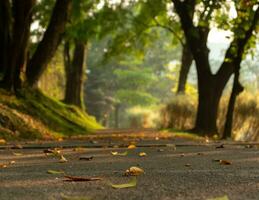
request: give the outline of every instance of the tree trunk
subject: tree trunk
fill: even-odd
[[[86,50],[86,45],[81,41],[75,41],[75,44],[73,56],[73,61],[71,62],[69,51],[69,44],[67,43],[65,44],[64,53],[66,63],[65,65],[66,79],[65,97],[64,101],[65,103],[75,105],[81,108],[82,109],[84,109],[83,90],[83,85],[84,69]]]
[[[7,68],[6,68],[2,84],[3,87],[9,90],[16,90],[21,87],[21,83],[20,74],[25,65],[27,56],[29,39],[32,14],[32,9],[35,3],[35,0],[28,0],[24,2],[19,0],[13,0],[13,18],[14,20],[12,32],[13,31],[12,39],[7,57],[8,58],[7,63]]]
[[[27,67],[26,74],[27,81],[29,86],[32,87],[36,87],[39,79],[42,74],[46,68],[48,63],[54,55],[58,46],[59,45],[61,41],[62,35],[64,33],[66,24],[70,15],[71,11],[72,4],[72,0],[57,0],[53,10],[49,25],[48,26],[46,32],[45,32],[42,40],[38,45],[36,50],[33,56],[29,62]]]
[[[184,44],[183,46],[182,53],[181,63],[180,74],[178,82],[177,94],[184,94],[185,92],[185,88],[189,71],[193,60],[193,57],[191,52],[188,46],[189,45]]]
[[[0,80],[1,78],[5,72],[6,67],[7,69],[8,58],[8,54],[10,45],[11,35],[11,8],[9,0],[1,0],[0,3],[0,53]]]
[[[243,86],[239,83],[239,69],[237,73],[236,71],[235,74],[233,86],[231,94],[228,105],[228,108],[226,116],[226,120],[224,128],[224,133],[223,131],[222,139],[226,139],[231,137],[232,129],[233,118],[235,105],[236,99],[239,94],[244,90]]]

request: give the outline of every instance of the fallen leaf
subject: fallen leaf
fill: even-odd
[[[48,154],[52,154],[57,155],[57,156],[61,154],[61,150],[56,148],[52,149],[48,149],[43,151],[44,153],[48,155]]]
[[[85,157],[80,157],[79,160],[84,160],[89,161],[93,159],[94,157],[93,156],[87,157],[83,156]]]
[[[65,172],[61,170],[48,170],[47,173],[50,174],[64,174]]]
[[[200,152],[198,152],[197,155],[206,155],[204,153]]]
[[[208,200],[229,200],[228,196],[226,194],[225,196],[213,198],[207,199]]]
[[[101,180],[103,179],[99,177],[85,177],[71,176],[63,176],[67,179],[63,181],[79,182],[96,181]]]
[[[125,175],[128,176],[137,176],[144,173],[144,170],[138,167],[134,166],[132,167],[130,167],[130,168],[126,170]]]
[[[4,139],[0,139],[0,144],[6,144],[6,140]]]
[[[22,156],[23,154],[24,153],[20,153],[12,152],[13,155],[18,156]]]
[[[144,152],[140,152],[139,155],[141,157],[147,156],[148,155]]]
[[[219,160],[220,164],[225,165],[231,165],[233,163],[227,160],[220,160],[220,162]]]
[[[125,156],[129,153],[127,151],[123,152],[120,152],[122,153],[115,151],[114,153],[112,150],[111,154],[115,156]]]
[[[61,154],[59,162],[62,163],[68,162],[68,160],[62,155]]]
[[[111,184],[112,187],[116,189],[121,189],[125,188],[136,187],[137,183],[137,181],[136,177],[132,177],[131,181],[127,183],[123,184]]]
[[[184,157],[185,155],[183,152],[181,155],[180,153],[180,157]]]
[[[221,145],[215,147],[216,149],[221,148],[225,148],[223,143],[222,145],[221,143]]]
[[[218,162],[223,165],[230,165],[233,163],[227,160],[215,159],[212,161]]]
[[[7,168],[7,165],[5,164],[0,164],[0,168]]]
[[[9,161],[10,166],[11,165],[16,163],[16,161],[12,160],[13,161]]]
[[[128,146],[128,149],[135,149],[136,147],[136,145],[132,144]]]
[[[191,164],[187,163],[186,165],[185,163],[185,167],[191,167]]]

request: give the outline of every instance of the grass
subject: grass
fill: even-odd
[[[15,96],[3,90],[0,90],[0,137],[6,140],[33,139],[52,139],[77,135],[84,135],[93,132],[97,129],[102,128],[95,120],[94,118],[88,115],[75,106],[70,106],[45,95],[38,90],[30,90],[26,89],[26,90],[21,91],[18,98]]]
[[[243,92],[237,99],[234,112],[233,125],[233,129],[232,136],[234,140],[245,141],[259,141],[259,101],[258,94],[252,94],[248,92]],[[190,130],[194,125],[196,113],[197,104],[197,100],[192,98],[188,96],[176,96],[171,102],[163,108],[161,112],[162,118],[162,127],[171,129],[184,130]],[[217,126],[220,133],[224,132],[223,131],[229,96],[223,96],[221,100],[220,105],[218,112]]]

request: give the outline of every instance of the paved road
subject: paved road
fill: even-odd
[[[127,149],[126,146],[130,144],[130,140],[121,140],[73,141],[66,141],[59,143],[27,144],[23,144],[24,149],[12,149],[2,146],[0,152],[0,164],[9,163],[15,160],[15,164],[8,164],[6,168],[0,168],[0,200],[39,200],[44,199],[48,200],[71,199],[78,197],[85,197],[85,199],[102,200],[106,199],[119,200],[144,199],[148,200],[159,199],[159,200],[182,199],[192,200],[199,199],[203,200],[219,197],[227,195],[230,200],[259,199],[259,151],[255,145],[248,148],[244,145],[225,144],[223,148],[216,148],[220,144],[210,144],[170,138],[161,140],[144,139],[136,142],[138,147],[134,149]],[[139,166],[145,170],[145,174],[141,175],[137,177],[137,186],[133,188],[123,189],[113,189],[108,182],[117,183],[127,183],[131,178],[123,176],[124,171],[132,166]],[[104,178],[100,181],[90,182],[64,182],[63,175],[48,174],[47,170],[63,170],[67,174],[75,176],[96,176]],[[42,152],[49,147],[58,147],[61,146],[65,147],[61,152],[68,161],[64,163],[59,163],[57,156],[47,156]],[[111,155],[111,151],[128,152],[128,156],[115,156]],[[87,146],[88,148],[78,151],[74,151],[73,146]],[[231,162],[231,165],[222,165],[217,160],[226,160]],[[83,156],[94,157],[89,161],[78,159]],[[145,157],[139,157],[138,152],[144,152],[148,155]]]

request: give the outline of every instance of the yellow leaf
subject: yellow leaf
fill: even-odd
[[[206,199],[209,200],[229,200],[228,196],[226,194],[225,196],[214,198]]]
[[[48,170],[47,173],[50,174],[64,174],[65,172],[61,170],[55,171],[57,170]]]
[[[6,140],[2,139],[0,139],[0,144],[5,144],[6,142]]]
[[[137,181],[136,177],[133,177],[130,182],[123,184],[111,184],[112,187],[116,189],[120,189],[134,187],[137,185]]]
[[[128,146],[128,149],[135,149],[137,147],[133,144],[132,144]]]
[[[130,167],[130,168],[126,170],[125,175],[128,176],[137,176],[145,172],[144,171],[144,170],[138,167],[134,166],[132,167]]]
[[[144,152],[140,152],[139,155],[141,157],[147,156],[148,155]]]
[[[13,155],[18,156],[22,156],[24,154],[20,153],[12,152]]]
[[[116,151],[114,153],[112,150],[111,154],[115,156],[125,156],[129,153],[127,151],[123,152],[120,153]]]
[[[68,162],[68,160],[62,155],[61,154],[59,162],[61,163]]]

